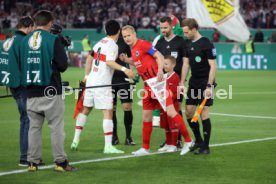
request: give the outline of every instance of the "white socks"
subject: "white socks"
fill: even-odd
[[[103,122],[103,129],[105,137],[105,147],[112,146],[112,140],[113,126],[113,122],[112,120],[104,119]]]
[[[113,126],[113,122],[112,120],[104,119],[103,122],[103,128],[105,139],[105,147],[110,146],[112,146],[112,140]],[[81,113],[80,113],[77,118],[76,123],[75,133],[73,142],[77,142],[78,143],[80,139],[80,135],[86,122],[87,116]]]
[[[86,122],[87,116],[81,113],[79,113],[79,114],[76,121],[76,125],[74,138],[73,142],[79,142],[80,138],[80,135],[83,129],[83,126],[84,128]]]

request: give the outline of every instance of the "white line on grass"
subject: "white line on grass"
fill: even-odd
[[[106,161],[122,159],[138,157],[147,156],[147,155],[138,156],[130,155],[126,155],[124,156],[110,157],[106,158],[102,158],[90,160],[85,160],[73,162],[70,162],[71,165],[81,164],[88,163],[92,163]],[[209,146],[211,147],[216,147],[232,145],[248,143],[264,141],[271,140],[275,140],[276,138],[276,137],[266,137],[268,138],[264,138],[248,140],[232,142],[217,144],[213,144]],[[2,176],[21,173],[28,172],[27,169],[23,169],[19,170],[15,170],[6,172],[2,172],[1,171],[0,176]],[[49,166],[45,166],[39,167],[39,170],[43,170],[52,168],[55,166],[53,165],[47,165]],[[148,155],[153,155],[167,153],[165,152],[153,152]]]
[[[218,113],[211,113],[209,114],[220,116],[225,116],[234,117],[249,118],[265,119],[276,119],[276,117],[268,116],[261,116],[247,115],[233,114]]]
[[[233,92],[233,95],[265,95],[276,94],[275,90],[274,92],[272,91],[268,92],[270,91],[268,91],[264,92]]]
[[[216,112],[212,113],[208,113],[210,114],[220,116],[236,117],[246,118],[250,118],[265,119],[276,119],[276,117],[270,116],[261,116],[249,115],[233,114],[219,113],[215,113]],[[185,113],[185,110],[182,110],[183,113]]]
[[[218,147],[222,146],[233,145],[247,143],[257,142],[271,140],[275,140],[276,138],[276,137],[269,137],[265,138],[256,139],[248,140],[241,141],[231,142],[225,143],[213,144],[209,146],[211,147]]]

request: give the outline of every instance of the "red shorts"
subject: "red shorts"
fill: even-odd
[[[167,113],[161,108],[160,111],[160,128],[167,129],[175,129],[177,128],[172,121],[172,120],[168,115],[167,117]],[[174,103],[175,110],[178,112],[179,110],[179,102],[176,100]]]
[[[152,91],[149,86],[144,86],[144,91],[143,98],[142,103],[143,101],[143,110],[150,110],[159,109],[161,105],[159,103],[156,97]],[[170,93],[169,94],[169,90],[167,86],[166,91],[167,91],[166,106],[172,105],[173,103],[172,97]]]

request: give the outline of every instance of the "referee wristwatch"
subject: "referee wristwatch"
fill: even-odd
[[[211,88],[212,86],[209,82],[207,85],[207,88]]]

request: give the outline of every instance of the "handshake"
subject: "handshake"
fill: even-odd
[[[137,72],[135,76],[133,79],[125,78],[125,80],[130,82],[131,85],[136,85],[136,83],[138,83],[140,79],[140,76]]]

